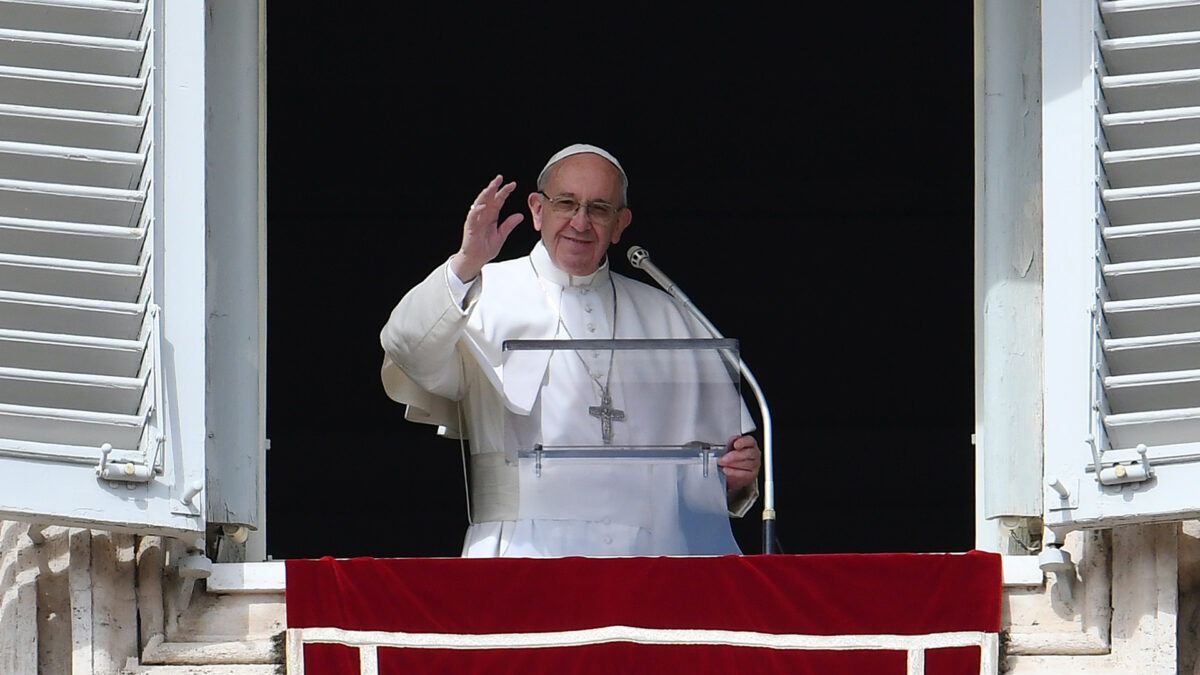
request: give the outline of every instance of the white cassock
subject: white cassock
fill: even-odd
[[[446,435],[471,438],[471,520],[462,555],[473,557],[516,557],[715,554],[740,553],[729,528],[728,515],[743,516],[757,497],[757,484],[727,498],[720,469],[703,474],[699,465],[628,463],[546,463],[541,474],[534,476],[531,462],[507,462],[505,451],[537,445],[596,446],[603,443],[600,419],[589,414],[606,389],[626,418],[612,422],[611,446],[680,445],[691,442],[722,443],[752,427],[749,415],[732,386],[704,386],[722,366],[683,364],[686,352],[659,354],[650,362],[639,354],[616,351],[503,351],[506,340],[710,337],[701,325],[666,293],[608,270],[607,262],[593,275],[573,277],[554,266],[540,241],[528,257],[487,265],[474,284],[462,285],[444,264],[403,297],[380,335],[386,353],[381,378],[390,397],[408,405],[407,419],[439,425]]]

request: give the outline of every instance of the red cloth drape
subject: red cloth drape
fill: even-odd
[[[998,632],[1000,623],[1001,559],[995,554],[975,552],[964,554],[899,554],[648,558],[476,559],[331,559],[286,561],[288,628],[330,627],[348,630],[472,636],[577,631],[614,626],[660,629],[741,631],[770,635],[922,635],[965,631]],[[686,644],[645,644],[629,641],[532,648],[379,648],[380,672],[649,672],[680,668],[703,672],[758,670],[768,672],[823,673],[905,673],[905,651],[779,649],[715,644]],[[358,673],[358,649],[332,644],[309,644],[304,647],[306,674]],[[951,647],[926,652],[926,674],[979,673],[979,647]]]

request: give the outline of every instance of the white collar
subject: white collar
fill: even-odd
[[[572,275],[560,269],[553,263],[543,242],[540,239],[529,256],[535,271],[539,277],[549,282],[562,287],[572,287],[591,286],[599,284],[608,285],[609,281],[609,268],[607,255],[597,270],[589,275],[581,276]]]

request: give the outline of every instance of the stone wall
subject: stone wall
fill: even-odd
[[[179,577],[177,561],[187,554],[184,546],[172,540],[54,526],[31,535],[27,524],[0,520],[0,675],[58,674],[179,673],[256,675],[283,671],[282,633],[286,625],[282,588],[260,593],[250,589],[233,589],[218,593],[206,592],[205,584]]]

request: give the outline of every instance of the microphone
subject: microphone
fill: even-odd
[[[689,307],[692,311],[696,312],[690,301],[678,286],[650,260],[650,253],[640,246],[632,246],[627,252],[627,257],[632,266],[645,272],[667,292]],[[714,335],[720,336],[714,328],[710,325],[706,325]],[[703,321],[707,324],[707,320]]]
[[[721,351],[734,367],[739,369],[744,380],[750,387],[758,400],[763,423],[763,463],[764,475],[763,498],[763,554],[775,553],[775,529],[776,521],[773,458],[773,433],[771,415],[761,388],[745,362],[726,350]],[[631,246],[627,252],[627,258],[633,267],[643,270],[668,293],[674,297],[703,324],[713,337],[722,338],[722,334],[679,288],[676,284],[651,262],[649,252],[639,246]]]

